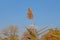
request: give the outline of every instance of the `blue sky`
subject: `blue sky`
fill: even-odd
[[[48,25],[50,27],[56,28],[55,27],[59,28],[60,26],[60,0],[0,0],[0,30],[2,30],[4,28],[8,27],[10,25],[18,25],[20,31],[23,32],[25,29],[24,25],[28,26],[31,25],[31,21],[27,19],[27,11],[29,7],[32,9],[34,16],[34,21],[35,25],[39,27],[40,28],[45,26],[43,25]]]

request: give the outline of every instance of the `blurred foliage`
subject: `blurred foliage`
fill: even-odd
[[[47,33],[46,30],[45,30],[47,27],[43,28],[42,30],[39,30],[37,31],[37,29],[32,26],[30,28],[26,28],[27,31],[25,31],[21,37],[19,37],[19,35],[18,35],[18,27],[16,26],[11,25],[10,27],[2,30],[2,32],[0,32],[0,35],[3,34],[3,36],[2,37],[0,36],[0,40],[60,40],[60,30],[59,29],[49,29]],[[42,35],[40,38],[38,34]],[[42,33],[46,32],[45,34]],[[44,30],[43,32],[42,30]],[[42,32],[41,31],[42,31]],[[43,34],[43,35],[42,34]],[[21,39],[20,39],[21,38]]]
[[[37,40],[37,33],[35,28],[33,27],[29,28],[25,28],[27,29],[27,31],[23,33],[21,40]]]
[[[44,30],[42,33],[42,31],[44,29],[46,29],[46,27],[42,29],[42,30],[36,31],[38,30],[34,27],[36,26],[30,26],[30,28],[25,28],[28,30],[25,32],[24,33],[22,36],[21,40],[39,40],[39,37],[38,36],[47,31]]]
[[[0,39],[7,40],[19,40],[18,35],[18,27],[16,26],[11,25],[10,27],[2,30],[1,34],[3,34],[4,38],[0,38]]]
[[[35,30],[30,31],[32,30],[27,28],[28,33],[30,34],[33,40],[37,40],[37,34]]]
[[[58,29],[50,29],[49,31],[40,38],[40,40],[60,40],[60,30]]]

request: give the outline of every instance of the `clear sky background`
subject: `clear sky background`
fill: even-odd
[[[37,27],[38,25],[38,28],[45,27],[43,26],[48,25],[51,29],[51,27],[56,28],[60,28],[60,0],[0,0],[0,31],[4,28],[8,27],[10,25],[18,25],[20,31],[23,32],[25,29],[24,25],[28,26],[31,25],[31,21],[27,19],[27,13],[29,6],[32,10],[34,15],[34,22]]]

